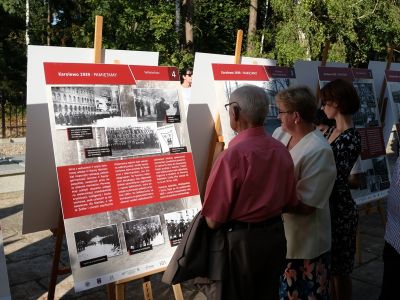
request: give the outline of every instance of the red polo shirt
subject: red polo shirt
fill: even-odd
[[[214,164],[207,182],[205,197],[202,210],[202,214],[212,220],[221,223],[225,223],[231,220],[236,220],[244,222],[259,222],[281,214],[283,209],[296,206],[298,202],[296,195],[296,187],[293,162],[289,152],[282,143],[274,139],[266,133],[263,127],[245,129],[237,135],[229,144],[229,148],[221,153]]]

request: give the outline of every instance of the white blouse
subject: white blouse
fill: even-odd
[[[312,259],[330,250],[331,246],[331,223],[329,205],[329,199],[336,177],[336,167],[333,153],[331,147],[320,131],[316,129],[302,138],[290,151],[295,167],[295,177],[297,181],[297,195],[300,201],[309,206],[315,207],[315,211],[308,215],[289,213],[283,214],[286,239],[287,239],[287,258],[294,259]],[[288,133],[283,132],[279,126],[272,136],[287,146],[291,137]]]

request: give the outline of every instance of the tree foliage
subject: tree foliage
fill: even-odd
[[[80,0],[0,0],[0,57],[1,79],[0,88],[2,92],[15,98],[25,89],[26,75],[26,56],[25,33],[26,1],[29,3],[29,20],[28,31],[31,44],[75,47],[93,47],[95,15],[103,16],[103,48],[150,51],[159,51],[161,65],[174,65],[182,69],[193,64],[194,52],[206,52],[222,54],[234,54],[237,29],[248,29],[250,2],[257,3],[256,31],[250,37],[245,30],[243,44],[249,46],[243,55],[258,56],[276,59],[279,65],[291,65],[297,60],[320,60],[326,41],[330,42],[329,60],[347,62],[354,67],[365,67],[369,60],[382,60],[386,58],[388,44],[400,46],[400,0],[358,0],[354,1],[342,0],[227,0],[223,1],[191,0],[194,9],[187,16],[186,0]],[[186,45],[185,22],[189,22],[193,31],[193,44]],[[176,28],[176,20],[182,23]]]

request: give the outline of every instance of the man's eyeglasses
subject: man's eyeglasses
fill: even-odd
[[[184,75],[191,77],[192,75],[192,73],[187,73]]]
[[[229,103],[224,105],[224,106],[227,112],[229,110],[229,106],[233,104],[236,104],[240,111],[240,107],[238,103],[236,102],[231,102]]]

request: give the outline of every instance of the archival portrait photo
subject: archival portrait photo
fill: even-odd
[[[119,86],[97,86],[87,87],[72,86],[68,87],[52,87],[52,99],[56,128],[63,128],[73,126],[96,126],[97,121],[102,119],[121,116],[119,97]]]
[[[157,134],[160,141],[162,152],[165,153],[170,151],[170,148],[176,147],[180,147],[181,146],[176,132],[175,126],[174,124],[170,124],[168,125],[162,126],[157,128]]]
[[[116,224],[107,225],[107,226],[90,229],[74,233],[76,246],[77,250],[78,259],[80,263],[81,267],[99,263],[105,261],[109,258],[122,254],[121,244],[119,238]]]
[[[134,220],[122,223],[126,245],[128,253],[132,255],[138,253],[152,250],[154,246],[164,244],[164,238],[162,232],[160,217],[157,215],[146,218]]]
[[[106,136],[108,145],[111,149],[113,157],[136,156],[141,155],[147,155],[161,153],[160,142],[157,135],[157,123],[147,123],[137,124],[131,123],[133,124],[122,124],[119,126],[106,127]]]
[[[133,89],[133,91],[135,106],[138,122],[147,122],[151,121],[166,122],[166,116],[180,116],[179,95],[177,89],[152,89],[142,88],[140,89]]]
[[[164,214],[165,221],[167,228],[168,236],[171,246],[177,246],[182,238],[185,232],[193,219],[199,210],[195,208],[191,209],[188,209]]]

